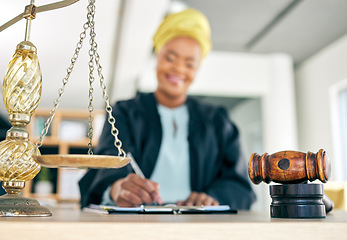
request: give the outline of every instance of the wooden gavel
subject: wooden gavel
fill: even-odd
[[[270,155],[266,153],[261,156],[256,153],[253,153],[249,162],[248,170],[250,178],[254,184],[258,184],[263,181],[267,183],[273,182],[282,183],[300,183],[308,180],[313,181],[317,179],[324,183],[329,179],[331,172],[331,168],[329,159],[326,153],[322,148],[316,154],[311,152],[306,153],[294,151],[282,151]]]

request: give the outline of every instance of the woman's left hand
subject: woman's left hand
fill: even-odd
[[[178,200],[177,205],[182,206],[202,206],[200,205],[209,206],[215,206],[219,205],[219,202],[215,199],[207,194],[202,192],[200,193],[196,192],[192,192],[188,198],[184,201],[179,201]]]

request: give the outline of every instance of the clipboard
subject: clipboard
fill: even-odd
[[[156,206],[152,206],[142,205],[138,207],[122,207],[103,205],[96,205],[92,204],[87,208],[82,209],[91,212],[98,212],[108,214],[176,214],[233,214],[237,214],[237,210],[231,209],[229,205],[209,206],[178,206],[173,204],[169,204]]]

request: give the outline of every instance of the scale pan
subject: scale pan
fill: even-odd
[[[130,158],[124,157],[115,156],[101,155],[95,155],[73,154],[68,154],[64,155],[45,155],[33,156],[34,159],[42,166],[50,168],[61,168],[59,167],[68,168],[120,168],[126,166],[130,162]]]

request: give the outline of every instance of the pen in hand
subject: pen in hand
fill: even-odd
[[[137,175],[143,178],[144,179],[146,179],[142,171],[135,160],[130,152],[128,152],[126,156],[130,158],[130,164],[134,171],[136,175]],[[152,204],[155,205],[159,205],[164,202],[163,201],[159,195],[160,194],[156,191],[154,191],[150,193],[153,199],[154,200]]]
[[[134,159],[131,153],[129,151],[127,154],[127,157],[131,158],[130,159],[130,164],[133,169],[137,175],[138,175],[143,178],[145,178],[144,174],[143,173],[138,165]]]

